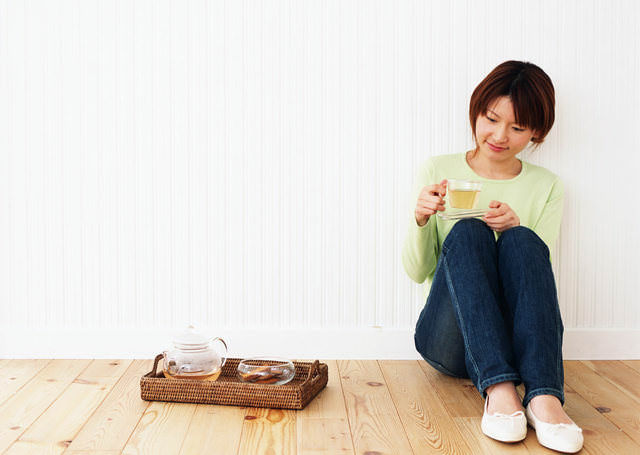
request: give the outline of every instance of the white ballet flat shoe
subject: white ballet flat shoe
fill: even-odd
[[[584,440],[581,428],[574,423],[568,424],[561,423],[559,424],[553,424],[539,420],[533,413],[531,409],[531,402],[526,406],[526,417],[528,422],[535,430],[538,441],[541,445],[553,450],[566,453],[576,453],[582,449]]]
[[[490,415],[487,410],[488,408],[488,396],[485,402],[484,411],[481,423],[482,432],[486,435],[496,440],[503,442],[517,442],[525,439],[527,432],[527,421],[523,411],[517,411],[510,415],[498,413]]]

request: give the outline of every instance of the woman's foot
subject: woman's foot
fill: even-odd
[[[512,381],[507,381],[489,386],[486,390],[488,402],[488,413],[493,414],[498,413],[510,415],[518,411],[524,411],[521,400]]]
[[[512,382],[506,382],[491,386],[486,390],[487,394],[484,411],[481,423],[482,432],[486,435],[494,439],[504,442],[515,442],[523,440],[526,436],[527,432],[527,421],[518,396]]]
[[[552,395],[538,395],[530,400],[530,405],[533,412],[539,420],[552,424],[558,424],[562,423],[569,424],[574,423],[565,412],[559,399]]]
[[[575,453],[581,450],[583,446],[584,438],[581,429],[564,413],[559,399],[554,396],[546,395],[542,395],[533,398],[526,407],[526,415],[528,423],[536,430],[536,436],[540,444],[553,450],[566,453]]]

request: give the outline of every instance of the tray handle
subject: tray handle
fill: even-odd
[[[315,360],[312,364],[309,369],[308,375],[304,382],[305,383],[306,383],[316,376],[318,374],[319,362],[318,360]]]
[[[163,354],[158,354],[155,358],[154,364],[153,367],[151,374],[151,377],[156,377],[157,366],[158,366],[159,361],[163,358]]]

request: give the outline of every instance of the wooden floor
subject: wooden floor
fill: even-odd
[[[484,402],[469,380],[459,380],[440,374],[422,361],[325,361],[329,366],[329,384],[303,411],[291,411],[144,401],[140,399],[139,378],[151,370],[152,360],[0,360],[0,453],[13,454],[208,454],[314,454],[451,454],[554,453],[540,447],[531,428],[525,441],[515,444],[498,443],[484,436],[479,428]],[[582,453],[599,454],[640,454],[640,361],[565,361],[565,409],[584,431],[585,443]]]

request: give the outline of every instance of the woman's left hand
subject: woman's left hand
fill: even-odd
[[[519,218],[508,204],[494,200],[490,202],[489,206],[490,210],[485,215],[482,219],[491,229],[497,232],[502,232],[512,227],[519,226],[520,222]]]

